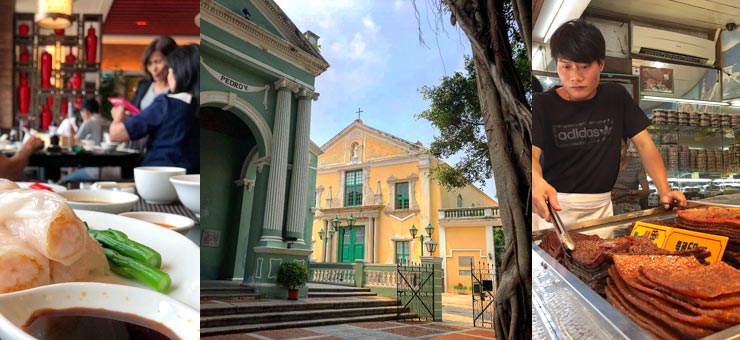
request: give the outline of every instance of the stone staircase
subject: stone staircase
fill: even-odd
[[[395,299],[380,297],[368,289],[309,284],[309,298],[300,299],[296,301],[286,300],[256,300],[234,303],[209,303],[201,305],[201,337],[237,333],[246,333],[266,330],[316,326],[362,322],[395,320],[399,309]],[[410,317],[407,312],[401,317]]]
[[[259,296],[255,293],[253,288],[242,286],[239,282],[225,281],[201,281],[200,300],[202,301],[215,300],[222,300],[226,301],[235,300],[242,300],[240,301],[259,299]]]

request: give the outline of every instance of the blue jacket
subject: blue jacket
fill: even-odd
[[[178,98],[190,96],[187,94],[179,93],[172,95],[161,95],[156,98],[149,107],[125,121],[124,125],[131,140],[139,139],[144,136],[148,136],[147,145],[147,152],[141,166],[173,166],[185,168],[190,175],[200,173],[200,124],[198,116],[199,104],[193,97],[189,102]]]

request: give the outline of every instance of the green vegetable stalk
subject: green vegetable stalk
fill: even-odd
[[[158,269],[121,254],[115,250],[103,247],[103,251],[111,264],[111,270],[124,277],[136,279],[152,287],[159,292],[163,293],[167,293],[171,285],[171,279],[168,274]]]
[[[88,232],[99,242],[105,247],[112,249],[121,254],[143,262],[153,267],[157,268],[161,268],[161,255],[151,248],[130,239],[122,232],[111,229],[106,230],[89,230]]]

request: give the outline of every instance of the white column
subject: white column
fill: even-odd
[[[295,87],[295,84],[290,82],[287,79],[283,78],[275,82],[275,86],[277,91],[277,102],[275,112],[275,118],[273,126],[272,147],[273,145],[269,174],[267,195],[265,205],[265,223],[260,241],[271,242],[282,242],[283,212],[285,201],[288,147],[289,147],[291,102],[291,87]]]
[[[368,263],[370,263],[372,251],[372,244],[371,240],[372,227],[370,223],[371,219],[369,218],[368,218],[364,228],[364,235],[365,245],[363,257]]]
[[[367,242],[369,250],[366,260],[368,260],[368,263],[375,263],[374,260],[375,238],[374,240],[374,228],[373,217],[369,217],[367,220],[368,222],[366,228]]]
[[[317,94],[305,88],[301,88],[298,94],[298,105],[294,151],[294,155],[291,179],[291,187],[288,207],[287,224],[287,235],[298,238],[297,244],[305,244],[302,237],[306,222],[307,202],[307,194],[309,159],[310,127],[311,111],[311,99],[317,98]]]
[[[377,263],[378,262],[375,262],[379,260],[378,256],[379,250],[380,245],[377,244],[378,238],[378,218],[373,217],[375,218],[372,218],[373,230],[374,233],[373,238],[374,247],[373,250],[373,263]]]

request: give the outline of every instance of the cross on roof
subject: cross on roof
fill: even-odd
[[[358,116],[358,121],[360,118],[360,114],[365,111],[360,110],[362,109],[360,108],[358,108],[358,112],[357,110]]]

